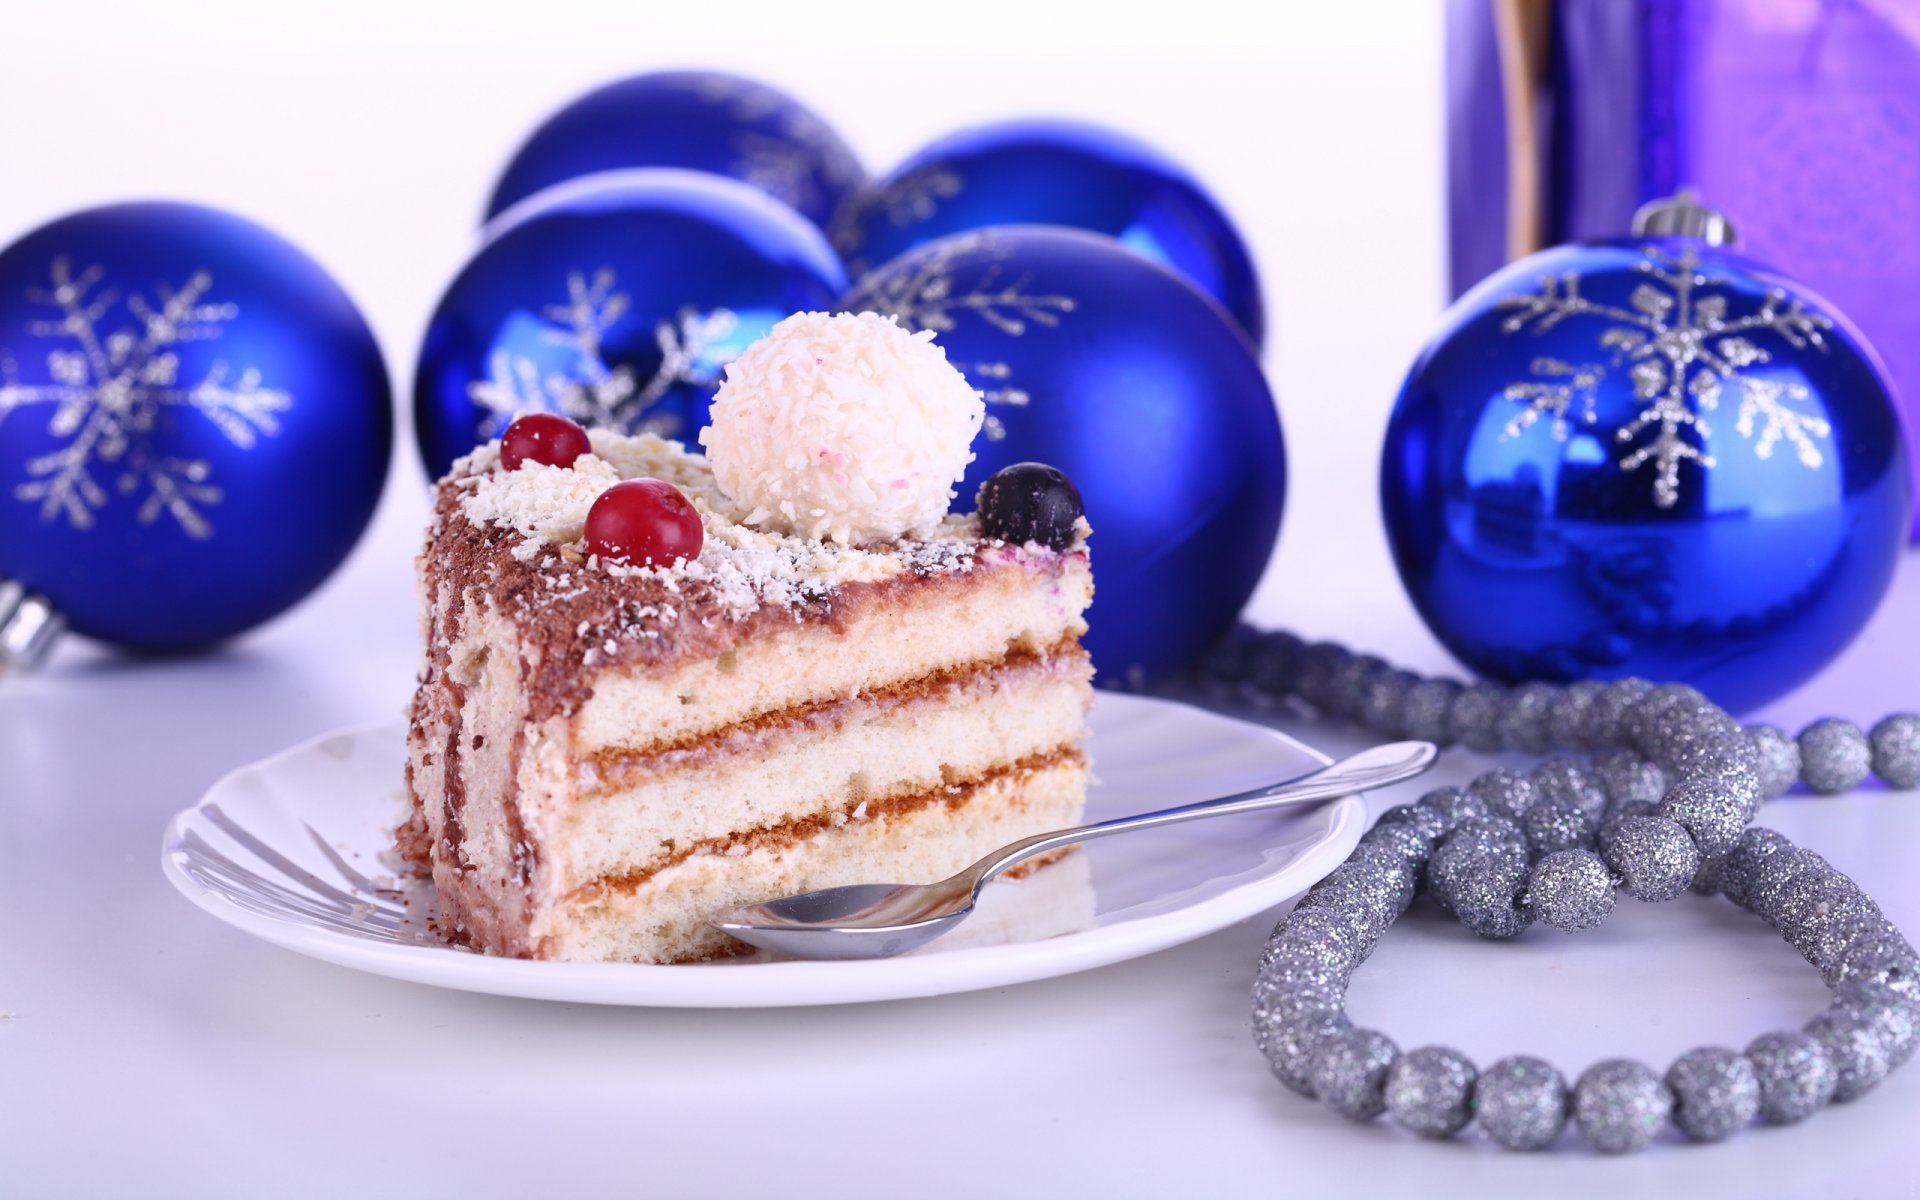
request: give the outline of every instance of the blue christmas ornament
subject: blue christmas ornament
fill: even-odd
[[[215,210],[184,204],[138,202],[82,211],[35,230],[0,252],[0,574],[17,584],[0,601],[0,649],[24,658],[31,604],[21,607],[21,590],[41,595],[79,633],[141,650],[170,651],[212,644],[268,619],[305,597],[343,560],[373,514],[392,449],[390,388],[375,340],[348,297],[311,258],[261,226]]]
[[[1899,419],[1874,354],[1844,320],[1801,288],[1720,247],[1732,234],[1724,218],[1683,198],[1643,211],[1633,238],[1553,248],[1506,267],[1460,300],[1411,370],[1390,423],[1382,463],[1382,500],[1399,574],[1426,622],[1456,656],[1497,680],[1642,677],[1690,683],[1732,711],[1750,710],[1807,680],[1853,639],[1883,597],[1903,547],[1909,491]]]
[[[918,152],[861,194],[836,222],[835,240],[854,276],[931,240],[962,231],[1009,224],[1049,224],[1102,232],[1183,274],[1230,312],[1257,348],[1264,337],[1264,312],[1254,266],[1244,241],[1218,204],[1184,168],[1146,143],[1100,126],[1060,120],[1017,120],[953,133]]]
[[[1100,235],[1050,227],[1009,227],[953,235],[914,250],[867,276],[841,308],[895,315],[909,330],[934,330],[948,357],[986,396],[988,416],[957,505],[970,509],[981,481],[1009,464],[1031,460],[1057,467],[1077,486],[1093,529],[1098,587],[1086,643],[1106,686],[1135,687],[1172,675],[1218,639],[1241,611],[1268,561],[1278,532],[1284,495],[1285,457],[1277,409],[1250,346],[1226,314],[1182,277]]]
[[[553,411],[587,424],[633,432],[648,431],[690,442],[703,424],[726,363],[793,311],[827,309],[847,284],[843,268],[820,230],[745,183],[703,173],[655,168],[594,175],[551,189],[505,214],[444,294],[429,326],[417,368],[414,394],[416,430],[427,471],[437,478],[473,446],[499,435],[520,411]]]
[[[697,170],[738,179],[773,196],[822,228],[865,181],[865,172],[849,148],[820,117],[782,92],[752,80],[714,71],[668,71],[640,75],[608,84],[575,100],[538,127],[509,163],[487,206],[488,220],[547,187],[596,172],[637,167],[667,167]]]

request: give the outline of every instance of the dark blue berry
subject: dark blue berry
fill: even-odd
[[[989,537],[1015,544],[1037,543],[1056,550],[1067,548],[1076,538],[1076,525],[1085,510],[1079,492],[1058,468],[1031,462],[1011,465],[995,473],[983,483],[978,494],[977,507],[983,530]]]

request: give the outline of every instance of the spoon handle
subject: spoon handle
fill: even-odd
[[[960,873],[949,882],[960,885],[970,879],[974,892],[1010,866],[1047,851],[1105,836],[1219,816],[1244,813],[1340,797],[1402,781],[1424,772],[1435,761],[1438,751],[1432,743],[1411,741],[1376,746],[1302,777],[1219,798],[1033,836],[1003,847]]]

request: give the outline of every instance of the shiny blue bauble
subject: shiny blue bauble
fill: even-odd
[[[1822,302],[1752,262],[1697,240],[1619,240],[1549,249],[1504,269],[1461,298],[1411,370],[1389,424],[1380,480],[1387,527],[1400,576],[1429,627],[1462,662],[1497,681],[1640,677],[1690,683],[1733,712],[1749,710],[1808,680],[1853,639],[1885,594],[1903,546],[1909,492],[1900,425],[1882,370],[1858,334]]]
[[[1058,467],[1078,486],[1090,525],[1097,587],[1086,642],[1105,686],[1138,687],[1169,677],[1224,634],[1246,602],[1270,557],[1279,527],[1285,490],[1285,455],[1277,409],[1250,344],[1222,310],[1184,278],[1103,236],[1053,227],[1008,227],[953,235],[916,249],[867,276],[841,308],[894,314],[909,329],[934,331],[947,356],[987,398],[987,422],[955,507],[970,512],[981,481],[1012,462],[1035,461]]]
[[[863,192],[835,224],[835,240],[855,276],[910,249],[959,231],[1011,224],[1056,224],[1105,234],[1184,275],[1230,312],[1257,349],[1264,338],[1265,317],[1255,268],[1243,239],[1216,201],[1182,166],[1140,140],[1099,126],[1063,120],[1017,120],[961,131],[927,146]]]
[[[551,116],[531,134],[507,166],[488,204],[487,217],[493,219],[513,205],[553,185],[593,173],[636,167],[679,167],[732,177],[763,190],[822,228],[865,181],[865,172],[848,146],[820,117],[782,92],[750,79],[713,71],[664,71],[622,79],[586,94]]]
[[[82,211],[42,226],[0,252],[0,574],[43,594],[78,633],[141,651],[177,651],[218,642],[280,613],[317,587],[349,552],[374,512],[390,459],[392,408],[385,366],[366,323],[338,285],[303,252],[259,225],[213,209],[177,203],[130,203]]]
[[[592,175],[548,190],[503,215],[443,295],[427,330],[414,381],[415,426],[424,463],[436,479],[473,446],[499,435],[520,411],[557,411],[588,425],[657,433],[692,443],[728,361],[794,311],[827,309],[847,285],[843,268],[820,230],[758,190],[733,180],[697,172],[652,168]]]

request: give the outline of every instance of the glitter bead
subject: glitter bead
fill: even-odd
[[[1254,1037],[1276,1078],[1292,1091],[1309,1098],[1315,1096],[1310,1071],[1314,1053],[1322,1041],[1352,1027],[1345,1014],[1288,1020],[1271,1011],[1255,1010],[1254,1019]]]
[[[1428,868],[1428,883],[1437,898],[1473,933],[1492,940],[1518,936],[1532,920],[1531,914],[1515,903],[1528,875],[1524,837],[1513,823],[1494,816],[1464,823],[1437,848]]]
[[[1587,1140],[1603,1153],[1625,1153],[1643,1150],[1665,1125],[1673,1109],[1673,1095],[1657,1073],[1642,1063],[1623,1058],[1600,1062],[1584,1072],[1573,1089],[1572,1108],[1574,1121]]]
[[[1311,887],[1296,905],[1294,913],[1317,910],[1329,911],[1332,920],[1343,921],[1355,934],[1362,959],[1369,954],[1400,911],[1396,897],[1390,898],[1382,880],[1364,869],[1356,870],[1345,863]]]
[[[1859,1015],[1873,1030],[1886,1055],[1889,1071],[1905,1064],[1920,1045],[1920,1006],[1900,1000],[1891,1000],[1863,985],[1853,984],[1836,989],[1840,1004]]]
[[[1247,670],[1248,681],[1256,691],[1275,699],[1291,694],[1296,686],[1305,645],[1297,636],[1282,632],[1271,632],[1262,636],[1252,651]]]
[[[1488,810],[1496,814],[1518,821],[1537,798],[1532,783],[1527,776],[1503,769],[1495,769],[1473,780],[1468,789],[1469,794],[1482,800]]]
[[[1699,1047],[1683,1055],[1670,1066],[1665,1082],[1673,1097],[1673,1122],[1688,1138],[1705,1143],[1723,1140],[1752,1122],[1760,1107],[1760,1084],[1753,1065],[1746,1057],[1721,1047]]]
[[[1663,798],[1670,783],[1665,773],[1658,765],[1642,758],[1630,749],[1619,749],[1596,755],[1592,761],[1591,770],[1596,775],[1612,806],[1634,803],[1657,805]]]
[[[1246,682],[1250,678],[1254,654],[1262,635],[1251,626],[1242,623],[1236,625],[1209,650],[1203,662],[1203,670],[1207,676],[1220,683],[1235,685]]]
[[[1632,817],[1621,822],[1605,855],[1606,864],[1621,876],[1626,890],[1637,899],[1653,903],[1672,899],[1687,888],[1699,866],[1699,852],[1685,830],[1668,818],[1653,815]]]
[[[1770,856],[1783,849],[1792,850],[1794,844],[1774,830],[1762,828],[1748,828],[1737,841],[1734,848],[1718,864],[1719,889],[1730,901],[1742,907],[1751,907],[1750,890],[1761,864]]]
[[[1552,747],[1547,722],[1550,708],[1560,690],[1553,684],[1534,682],[1520,685],[1508,692],[1498,722],[1500,737],[1506,748],[1528,754],[1544,754]]]
[[[1853,723],[1837,718],[1824,718],[1806,727],[1797,738],[1801,761],[1801,776],[1809,788],[1820,794],[1833,794],[1848,791],[1858,786],[1865,780],[1871,765],[1871,752],[1865,734]]]
[[[1568,1097],[1564,1079],[1550,1064],[1533,1057],[1515,1056],[1498,1061],[1481,1074],[1475,1086],[1475,1112],[1482,1130],[1508,1150],[1533,1150],[1545,1148],[1558,1137],[1568,1118]]]
[[[1425,679],[1413,684],[1407,692],[1401,711],[1402,736],[1413,739],[1428,741],[1444,747],[1456,740],[1451,719],[1451,711],[1455,698],[1463,688],[1457,682],[1446,679]]]
[[[1330,642],[1320,642],[1305,646],[1299,657],[1293,693],[1322,712],[1331,712],[1332,685],[1335,674],[1354,657],[1345,648]]]
[[[1252,995],[1256,1011],[1266,1010],[1282,1021],[1302,1021],[1343,1015],[1346,990],[1340,980],[1332,978],[1307,978],[1284,980],[1278,977],[1285,971],[1284,964],[1276,964],[1276,971],[1257,975]]]
[[[1825,859],[1812,852],[1797,848],[1783,850],[1767,857],[1756,868],[1748,888],[1748,908],[1778,928],[1778,921],[1793,892],[1792,883],[1810,871],[1826,869]]]
[[[1920,955],[1904,936],[1890,927],[1861,934],[1842,950],[1835,963],[1824,975],[1829,985],[1837,990],[1852,989],[1851,994],[1886,1001],[1920,1005]]]
[[[1823,1107],[1834,1095],[1838,1073],[1820,1042],[1806,1033],[1796,1031],[1764,1034],[1748,1046],[1744,1056],[1753,1064],[1761,1095],[1759,1114],[1769,1124],[1788,1124],[1800,1121]]]
[[[1579,751],[1587,749],[1586,732],[1592,705],[1605,685],[1594,680],[1583,680],[1564,685],[1550,704],[1547,717],[1547,727],[1550,749],[1565,751]]]
[[[1598,856],[1589,850],[1571,849],[1548,854],[1533,865],[1529,874],[1524,900],[1537,919],[1554,928],[1567,932],[1577,932],[1600,925],[1612,911],[1616,897],[1611,874]]]
[[[1378,844],[1388,847],[1412,871],[1417,872],[1424,867],[1433,850],[1433,839],[1410,821],[1386,821],[1382,820],[1371,827],[1362,835],[1361,844]]]
[[[1333,670],[1328,685],[1328,702],[1325,711],[1332,715],[1349,719],[1359,716],[1366,692],[1375,677],[1392,670],[1383,660],[1371,655],[1354,655],[1338,663]]]
[[[1499,724],[1502,717],[1507,688],[1482,681],[1462,689],[1454,698],[1449,716],[1451,726],[1456,740],[1471,749],[1484,752],[1495,752],[1504,748]]]
[[[1738,813],[1743,826],[1751,822],[1766,798],[1761,789],[1755,752],[1745,738],[1736,733],[1730,739],[1720,742],[1711,752],[1700,755],[1686,766],[1684,777],[1710,784],[1723,791]]]
[[[1376,1031],[1361,1029],[1348,1029],[1324,1038],[1314,1050],[1309,1070],[1310,1081],[1316,1096],[1350,1121],[1370,1122],[1386,1110],[1384,1091],[1387,1076],[1397,1056],[1397,1049],[1391,1040]]]
[[[1421,1137],[1436,1139],[1450,1138],[1467,1124],[1472,1115],[1472,1100],[1477,1072],[1469,1059],[1450,1048],[1426,1046],[1401,1055],[1387,1073],[1384,1095],[1386,1109],[1396,1122]]]
[[[1859,1012],[1843,1005],[1834,1005],[1804,1025],[1804,1031],[1819,1042],[1835,1068],[1836,1081],[1832,1099],[1836,1102],[1848,1101],[1866,1093],[1884,1078],[1890,1067],[1887,1051],[1872,1021]]]
[[[1267,971],[1270,964],[1283,964],[1297,975],[1314,975],[1337,979],[1343,983],[1366,957],[1369,951],[1363,933],[1348,915],[1329,908],[1307,905],[1303,896],[1302,903],[1276,926],[1262,955],[1260,971]]]
[[[1695,709],[1708,702],[1697,690],[1683,684],[1664,684],[1649,690],[1625,712],[1619,724],[1626,743],[1640,752],[1642,756],[1666,766],[1662,754],[1671,744],[1662,734],[1673,727],[1672,716],[1680,709]]]
[[[1490,815],[1487,805],[1481,800],[1457,788],[1448,787],[1432,790],[1421,797],[1417,804],[1439,813],[1447,822],[1449,831],[1469,821],[1485,818]]]
[[[1621,827],[1626,821],[1635,817],[1655,815],[1657,804],[1640,801],[1630,801],[1610,807],[1596,829],[1595,843],[1603,856],[1609,853]]]
[[[1584,741],[1589,746],[1596,749],[1631,747],[1622,728],[1623,717],[1654,685],[1643,679],[1630,677],[1606,684],[1594,698],[1588,709]]]
[[[1800,753],[1798,743],[1773,725],[1756,724],[1744,728],[1750,743],[1755,750],[1760,788],[1763,798],[1770,799],[1783,794],[1798,780],[1800,771]]]
[[[1551,799],[1534,804],[1520,820],[1531,854],[1537,857],[1561,851],[1587,848],[1592,842],[1592,825],[1583,809],[1563,799]]]
[[[1836,873],[1829,876],[1814,876],[1794,879],[1787,887],[1788,899],[1775,922],[1785,939],[1824,975],[1835,967],[1847,947],[1871,924],[1882,919],[1878,907],[1851,880]]]
[[[1682,778],[1669,792],[1658,808],[1659,814],[1676,823],[1690,835],[1701,856],[1710,859],[1719,857],[1731,851],[1747,824],[1748,809],[1746,798],[1719,781],[1697,778]]]
[[[1904,790],[1920,787],[1920,714],[1900,713],[1887,716],[1874,726],[1869,738],[1872,771],[1891,788]]]
[[[1406,670],[1386,669],[1374,674],[1362,691],[1355,717],[1365,727],[1385,737],[1407,737],[1404,725],[1404,709],[1409,692],[1419,681],[1419,677]]]
[[[1401,804],[1385,810],[1377,820],[1376,826],[1397,823],[1407,824],[1431,841],[1436,840],[1450,830],[1451,824],[1443,813],[1433,808],[1414,804]]]
[[[1607,796],[1600,779],[1580,760],[1561,757],[1539,765],[1528,775],[1538,803],[1553,800],[1574,804],[1597,821],[1606,809]]]

